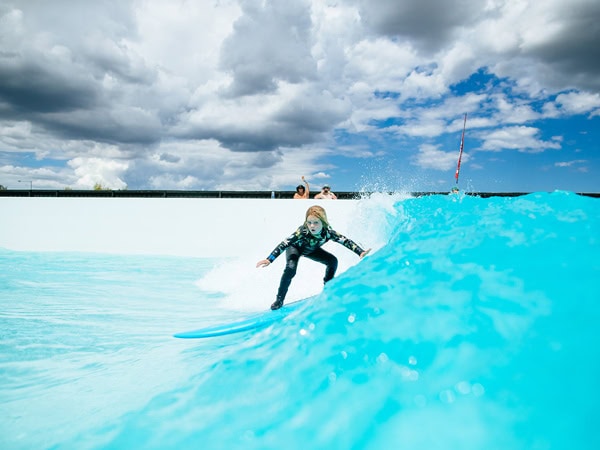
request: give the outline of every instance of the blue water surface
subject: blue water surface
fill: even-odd
[[[220,293],[202,291],[195,282],[222,261],[212,259],[0,251],[0,405],[0,447],[8,449],[115,449],[126,448],[153,449],[282,449],[600,449],[596,412],[600,359],[598,328],[600,321],[600,200],[557,191],[510,198],[434,196],[402,200],[386,213],[387,244],[330,282],[321,293],[280,322],[261,330],[202,340],[181,340],[171,337],[176,332],[231,320],[243,313],[224,308]]]

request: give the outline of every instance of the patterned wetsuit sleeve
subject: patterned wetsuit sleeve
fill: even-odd
[[[331,240],[339,243],[343,245],[347,248],[351,250],[359,256],[365,251],[360,247],[360,246],[350,239],[346,237],[331,229],[330,228],[329,233]]]
[[[270,254],[266,259],[272,262],[285,250],[291,245],[300,240],[302,236],[302,227],[299,227],[294,233],[280,243]]]

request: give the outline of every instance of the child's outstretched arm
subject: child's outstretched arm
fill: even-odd
[[[330,228],[329,232],[332,240],[339,243],[344,246],[358,255],[361,259],[368,254],[371,250],[370,248],[366,250],[362,249],[359,245],[352,240]]]
[[[302,234],[302,227],[299,227],[293,234],[279,244],[271,253],[267,258],[259,261],[256,265],[257,268],[261,267],[265,267],[269,265],[288,247],[293,243],[297,242],[301,238]]]

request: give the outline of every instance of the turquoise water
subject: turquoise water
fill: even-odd
[[[229,261],[201,258],[151,257],[66,253],[41,253],[0,250],[0,405],[0,449],[236,448],[253,449],[600,449],[595,410],[599,401],[600,353],[598,325],[600,321],[600,200],[563,192],[508,198],[436,196],[402,200],[374,215],[387,244],[337,277],[323,291],[283,321],[263,330],[204,340],[172,339],[172,333],[235,319],[246,313],[227,306],[227,293],[203,289],[201,280]]]

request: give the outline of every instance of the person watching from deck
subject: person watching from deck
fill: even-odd
[[[326,184],[322,188],[321,192],[315,195],[314,199],[337,199],[337,197],[331,190],[330,186]]]
[[[308,199],[310,194],[310,190],[308,182],[306,181],[304,176],[302,176],[302,180],[306,186],[306,190],[304,186],[300,185],[297,186],[296,191],[293,197],[295,199]]]

